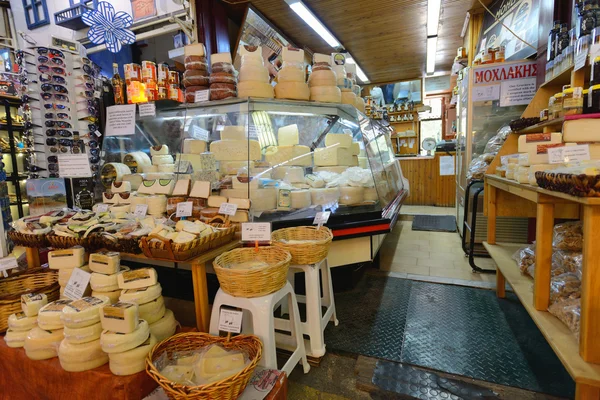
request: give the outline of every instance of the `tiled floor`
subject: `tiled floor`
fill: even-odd
[[[454,207],[440,207],[428,206],[406,205],[401,206],[401,214],[412,215],[456,215],[456,211]]]

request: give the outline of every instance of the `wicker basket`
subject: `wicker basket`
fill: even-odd
[[[4,279],[0,280],[0,333],[6,331],[8,327],[7,321],[10,314],[21,312],[21,304],[20,299],[22,294],[31,293],[44,293],[48,298],[48,302],[54,301],[59,298],[59,292],[58,275],[56,271],[45,268],[34,268],[36,269],[27,270],[20,274]]]
[[[172,243],[172,240],[168,240],[156,235],[151,235],[146,237],[142,237],[139,244],[142,251],[146,257],[171,261],[185,261],[198,256],[207,251],[224,245],[234,239],[235,227],[229,227],[219,224],[211,224],[220,230],[207,236],[199,238],[187,243],[179,244]]]
[[[243,391],[247,385],[262,355],[262,344],[258,337],[250,335],[241,335],[231,338],[212,336],[206,333],[181,333],[173,336],[155,345],[146,358],[146,372],[163,388],[169,399],[183,399],[188,400],[192,399],[223,400],[236,399]],[[198,350],[213,344],[219,344],[226,349],[242,351],[249,356],[250,362],[241,372],[226,379],[206,385],[196,386],[187,386],[171,382],[160,374],[153,362],[165,353],[181,352]]]
[[[287,274],[291,259],[290,253],[286,250],[270,246],[265,247],[236,249],[223,253],[214,260],[213,265],[222,290],[233,296],[249,298],[265,296],[281,289],[287,281]],[[268,266],[261,268],[256,268],[248,270],[242,269],[233,269],[227,268],[227,265],[234,263],[240,263],[256,260],[267,262]]]
[[[94,233],[88,236],[88,240],[87,245],[95,250],[104,249],[111,251],[123,252],[124,253],[138,254],[142,253],[142,249],[140,247],[140,237],[127,236],[118,238],[109,233],[103,232],[101,233]]]
[[[13,242],[16,246],[20,246],[34,248],[41,248],[48,247],[49,243],[47,239],[47,234],[42,235],[34,234],[27,234],[21,233],[15,230],[8,231],[8,236]]]
[[[333,237],[331,230],[326,227],[301,226],[275,230],[272,234],[272,245],[289,251],[292,257],[291,264],[302,265],[306,265],[318,263],[327,257],[328,253]],[[283,243],[284,240],[303,240],[311,242],[301,244],[293,244]]]
[[[544,189],[560,192],[579,197],[600,197],[600,175],[571,174],[561,173],[557,173],[549,171],[537,171],[535,175],[538,186]]]
[[[57,235],[53,233],[49,233],[51,234],[46,235],[50,246],[54,248],[65,249],[71,248],[75,246],[82,246],[88,250],[91,250],[87,238],[78,238],[62,236]]]

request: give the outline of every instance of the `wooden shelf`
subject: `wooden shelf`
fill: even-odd
[[[543,83],[540,87],[560,86],[567,85],[571,83],[571,74],[574,69],[574,66],[571,66],[571,67],[564,71],[562,73],[548,81]]]
[[[600,365],[585,362],[579,354],[579,345],[575,336],[562,322],[548,312],[536,310],[533,306],[533,280],[521,274],[511,255],[522,245],[516,244],[503,244],[491,245],[484,241],[484,246],[489,253],[525,308],[571,376],[576,382],[594,386],[600,385]]]
[[[564,121],[564,117],[559,118],[548,121],[545,121],[528,127],[524,129],[517,131],[518,134],[539,133],[543,132],[544,128],[557,127],[562,126]]]

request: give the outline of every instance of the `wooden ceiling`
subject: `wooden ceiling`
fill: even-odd
[[[384,83],[411,79],[424,75],[426,60],[426,30],[427,0],[382,0],[369,2],[365,0],[303,0],[304,4],[319,18],[355,58],[372,83]],[[274,25],[298,45],[319,53],[330,53],[334,50],[299,17],[291,9],[284,0],[252,0],[251,3]],[[478,0],[442,0],[442,5],[436,61],[436,72],[449,71],[458,47],[462,46],[463,40],[460,36],[467,11],[479,5]],[[231,12],[239,11],[239,6],[229,5]]]

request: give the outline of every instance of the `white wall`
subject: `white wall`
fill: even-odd
[[[56,36],[65,39],[74,40],[86,37],[88,28],[77,32],[58,26],[54,25],[54,13],[61,11],[69,7],[69,0],[46,0],[50,20],[50,24],[32,30],[28,30],[25,17],[25,13],[22,0],[10,0],[10,4],[14,19],[17,32],[21,31],[25,32],[32,38],[37,41],[38,45],[44,46],[49,45],[52,36]],[[158,16],[181,10],[183,7],[174,3],[172,0],[155,0],[157,12]],[[111,3],[116,11],[124,11],[131,14],[132,10],[130,0],[110,0],[109,3]],[[21,39],[20,35],[18,35],[20,47],[25,47],[29,45]]]

